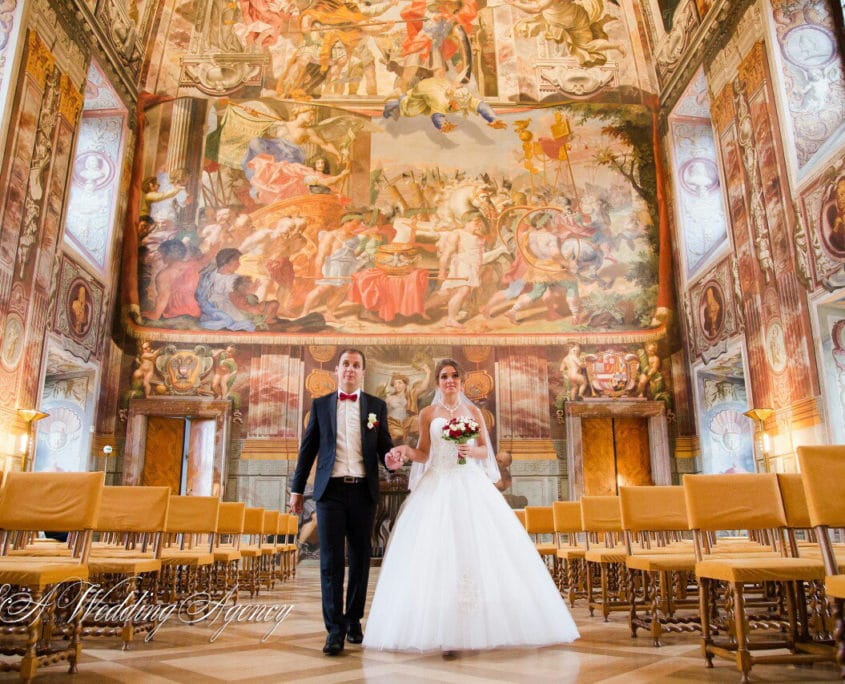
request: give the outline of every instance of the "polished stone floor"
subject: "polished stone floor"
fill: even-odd
[[[444,660],[440,655],[398,654],[364,651],[360,646],[348,645],[342,655],[331,659],[321,653],[325,635],[321,619],[318,569],[315,561],[302,562],[296,579],[260,596],[258,604],[294,604],[292,611],[265,643],[260,642],[269,624],[246,623],[232,624],[211,644],[208,639],[220,625],[168,623],[151,643],[138,643],[124,653],[115,641],[87,640],[78,675],[67,677],[64,664],[39,670],[37,681],[76,684],[99,682],[283,682],[385,682],[616,682],[627,684],[646,682],[739,682],[739,675],[731,661],[717,661],[714,669],[706,670],[697,639],[691,635],[668,635],[665,647],[654,649],[648,637],[630,638],[626,614],[616,612],[606,624],[601,617],[590,618],[585,608],[577,605],[573,614],[583,637],[572,645],[528,650],[503,650],[460,654],[456,660]],[[810,668],[783,666],[757,666],[752,672],[752,681],[783,682],[837,681],[839,670],[832,665],[818,664]],[[379,572],[375,568],[371,577],[371,591]],[[0,681],[17,679],[17,675],[4,674]]]

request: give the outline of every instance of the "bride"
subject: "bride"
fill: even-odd
[[[493,484],[500,477],[482,414],[462,392],[462,370],[456,361],[444,358],[436,367],[438,390],[433,404],[421,410],[419,447],[397,446],[388,455],[389,466],[410,458],[413,462],[409,486],[413,491],[404,504],[390,538],[367,623],[363,646],[381,650],[416,651],[449,651],[549,645],[573,641],[580,635],[532,541]],[[472,417],[480,427],[475,443],[459,445],[443,438],[443,428],[452,418]]]

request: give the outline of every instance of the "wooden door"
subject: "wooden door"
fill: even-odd
[[[613,420],[610,416],[584,418],[581,425],[582,437],[582,450],[584,481],[584,495],[616,495],[616,474]]]
[[[614,432],[616,452],[617,483],[622,486],[653,485],[651,469],[648,428],[648,419],[637,417],[619,417],[614,419]]]
[[[584,417],[581,422],[582,450],[584,481],[583,493],[587,495],[617,495],[619,486],[653,485],[650,463],[650,455],[647,418],[631,417],[606,417]]]
[[[146,443],[142,481],[142,485],[161,486],[170,486],[172,493],[177,494],[181,493],[182,466],[184,449],[185,423],[184,418],[174,418],[162,416],[149,416],[147,420]]]

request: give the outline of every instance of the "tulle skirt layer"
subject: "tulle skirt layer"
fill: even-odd
[[[530,647],[570,642],[578,638],[578,631],[548,571],[518,519],[481,469],[471,465],[429,470],[403,506],[391,536],[366,624],[364,646],[369,648],[406,651],[471,650],[505,647]]]

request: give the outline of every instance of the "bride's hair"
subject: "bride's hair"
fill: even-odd
[[[440,373],[446,366],[452,366],[457,372],[459,377],[462,379],[464,375],[463,369],[459,363],[453,359],[448,358],[444,358],[437,363],[434,375],[436,380],[439,380]]]

